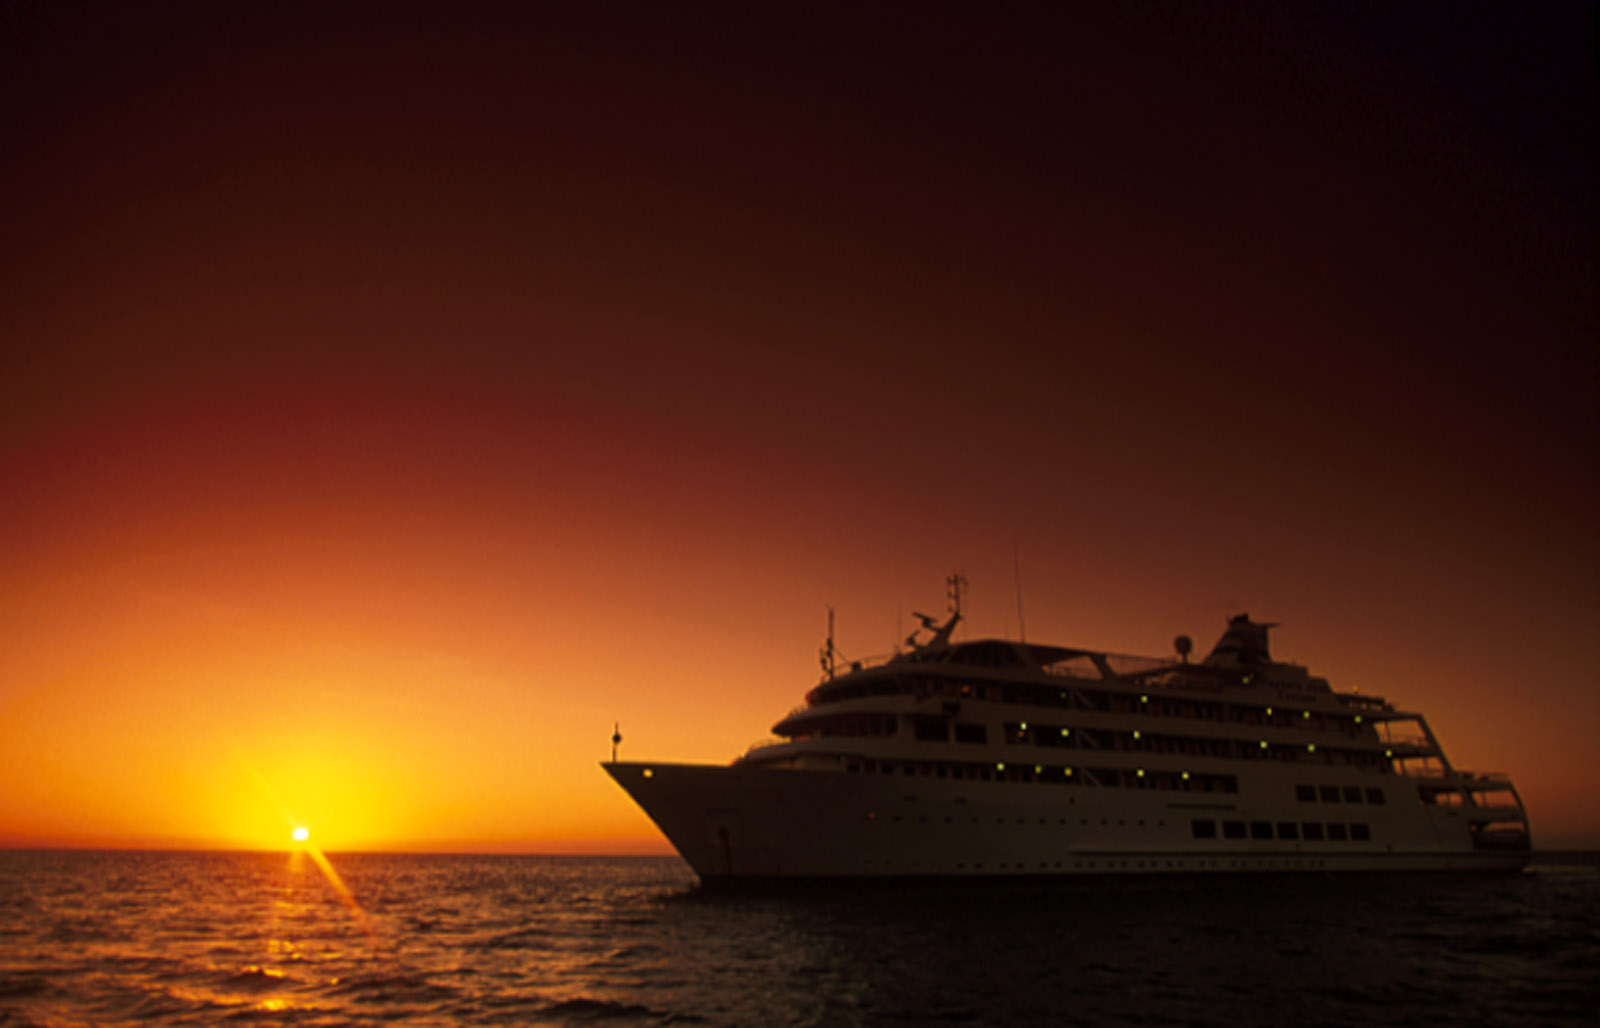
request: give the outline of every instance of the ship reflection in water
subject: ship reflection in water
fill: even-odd
[[[968,1024],[1002,1027],[1074,1023],[1278,1024],[1314,1011],[1317,1023],[1379,1025],[1430,1023],[1588,1023],[1600,954],[1600,867],[1538,863],[1518,875],[1221,876],[944,885],[936,889],[901,883],[750,893],[702,890],[678,859],[329,855],[370,920],[370,938],[310,862],[292,873],[283,854],[0,852],[0,1024],[209,1025],[226,1022],[307,1024],[790,1025]]]
[[[1305,668],[1271,657],[1268,625],[1238,614],[1203,661],[1190,663],[1191,640],[1178,636],[1175,658],[1143,658],[999,639],[955,643],[964,578],[950,578],[951,612],[944,624],[918,614],[931,638],[913,634],[904,653],[838,670],[830,630],[822,682],[772,730],[781,738],[754,748],[729,766],[618,762],[604,765],[707,884],[764,879],[1361,871],[1518,870],[1532,848],[1526,810],[1509,777],[1454,766],[1424,717],[1369,694],[1337,691]]]

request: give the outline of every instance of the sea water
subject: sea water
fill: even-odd
[[[401,1025],[1233,1025],[1594,1024],[1600,995],[1600,866],[1586,861],[1546,861],[1513,875],[1348,875],[865,886],[750,892],[705,891],[677,858],[331,855],[347,895],[305,854],[0,851],[0,1025],[396,1024]]]

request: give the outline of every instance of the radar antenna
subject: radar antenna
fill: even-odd
[[[947,645],[956,626],[962,619],[961,609],[963,592],[967,584],[966,577],[957,571],[947,579],[950,601],[949,607],[950,617],[942,625],[932,616],[913,611],[913,615],[921,622],[921,626],[907,637],[906,643],[912,650],[918,650],[939,647]],[[917,636],[924,630],[931,631],[934,636],[926,643],[918,643]]]

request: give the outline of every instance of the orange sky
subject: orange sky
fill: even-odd
[[[385,13],[215,12],[207,5],[13,10],[0,57],[7,211],[0,258],[0,844],[273,846],[304,822],[324,848],[659,852],[665,844],[597,766],[620,720],[626,756],[726,762],[757,738],[810,687],[830,602],[846,654],[885,653],[958,566],[969,576],[972,636],[1017,632],[1012,554],[1020,554],[1029,638],[1156,655],[1181,631],[1207,646],[1230,612],[1279,621],[1278,655],[1427,715],[1458,765],[1514,774],[1541,845],[1598,846],[1600,501],[1593,280],[1594,82],[1592,12],[1476,10],[1436,25],[1422,6],[1394,14],[1191,8],[1181,26],[1149,12],[1018,10],[999,16],[799,13],[450,14],[400,4]]]

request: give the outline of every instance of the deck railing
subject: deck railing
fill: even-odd
[[[1396,774],[1407,777],[1429,778],[1456,777],[1469,787],[1474,783],[1480,783],[1498,788],[1509,786],[1511,782],[1510,774],[1503,772],[1486,772],[1456,771],[1447,773],[1444,768],[1437,766],[1396,768]]]
[[[1382,697],[1366,695],[1345,693],[1337,695],[1339,703],[1344,706],[1363,710],[1380,711],[1391,709],[1388,704]]]
[[[761,750],[785,744],[788,741],[774,736],[769,736],[751,743],[745,749],[741,757],[748,757]]]

